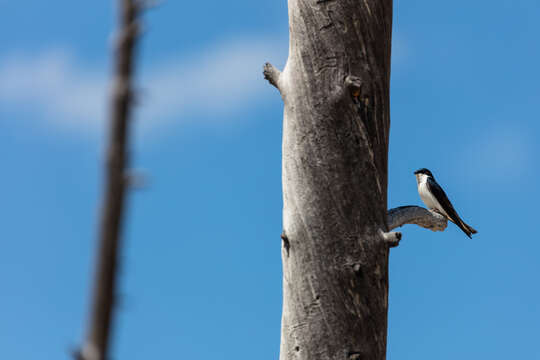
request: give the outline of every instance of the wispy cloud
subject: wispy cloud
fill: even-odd
[[[105,74],[99,69],[90,69],[82,68],[69,53],[63,50],[51,50],[38,54],[12,54],[0,60],[0,102],[5,106],[27,110],[34,110],[55,124],[63,126],[86,128],[95,126],[104,116],[104,103],[106,88]]]
[[[140,90],[141,105],[136,114],[143,126],[154,126],[176,121],[184,121],[191,116],[207,115],[214,120],[248,107],[257,102],[265,85],[260,71],[265,60],[284,61],[287,47],[287,39],[274,39],[255,37],[222,42],[188,55],[179,55],[164,59],[158,59],[140,66],[137,85]],[[50,50],[35,54],[11,54],[0,59],[0,104],[15,109],[34,110],[40,118],[59,126],[84,130],[99,129],[106,116],[109,72],[108,68],[86,65],[67,50]]]
[[[145,118],[154,119],[158,121],[169,120],[196,113],[217,116],[234,111],[242,107],[248,106],[260,96],[262,90],[268,86],[262,79],[262,64],[268,59],[286,56],[287,40],[251,39],[247,40],[228,42],[203,50],[188,59],[179,57],[167,60],[154,67],[144,74],[141,81],[148,90],[148,107],[142,111]]]

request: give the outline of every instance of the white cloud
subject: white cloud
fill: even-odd
[[[282,61],[286,58],[287,40],[258,37],[223,42],[187,56],[173,56],[167,59],[153,60],[151,64],[143,64],[138,69],[137,88],[141,89],[141,106],[136,109],[137,117],[143,125],[154,126],[174,121],[183,121],[191,115],[205,115],[217,119],[251,105],[261,97],[261,91],[268,86],[262,79],[262,65],[267,60]],[[66,50],[50,50],[35,54],[13,54],[0,59],[0,104],[15,109],[32,109],[43,119],[62,127],[81,129],[85,131],[99,129],[106,116],[109,72],[108,68],[85,65]]]
[[[44,117],[59,125],[68,126],[86,127],[96,125],[98,120],[103,118],[104,112],[103,95],[106,90],[105,75],[97,71],[88,69],[81,69],[67,52],[59,50],[50,50],[37,55],[19,54],[13,54],[0,61],[0,102],[5,105],[19,107],[24,110],[29,108],[44,113]]]
[[[199,114],[213,115],[216,119],[222,114],[230,113],[244,106],[248,106],[260,96],[263,89],[269,87],[262,77],[262,66],[266,60],[278,57],[286,57],[287,40],[281,40],[257,39],[253,39],[229,42],[201,51],[188,59],[177,57],[163,62],[143,74],[141,82],[150,95],[144,101],[148,106],[142,109],[142,118],[151,121],[173,120],[184,115]]]

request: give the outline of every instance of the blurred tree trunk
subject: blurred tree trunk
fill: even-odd
[[[283,309],[280,360],[299,359],[319,360],[328,359],[347,359],[380,360],[386,358],[388,291],[388,256],[390,243],[387,231],[387,169],[389,126],[389,94],[392,12],[392,0],[311,0],[289,0],[290,51],[288,61],[282,74],[270,64],[265,65],[265,77],[280,90],[284,103],[283,146],[283,287]]]
[[[113,321],[116,302],[118,264],[121,252],[121,233],[124,216],[125,199],[128,182],[127,170],[129,165],[128,149],[133,97],[132,83],[134,62],[134,55],[139,29],[138,19],[141,3],[134,0],[118,0],[119,10],[119,28],[117,33],[114,66],[114,77],[110,108],[108,149],[106,162],[103,200],[99,233],[99,246],[97,255],[90,314],[83,346],[81,350],[75,354],[75,359],[86,360],[105,360],[109,358],[110,341],[112,336]]]

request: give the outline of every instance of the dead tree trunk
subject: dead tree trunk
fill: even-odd
[[[290,50],[288,61],[282,74],[270,64],[265,65],[265,77],[278,88],[284,101],[283,152],[283,306],[280,360],[299,359],[319,360],[328,359],[359,359],[380,360],[386,357],[388,293],[388,262],[389,246],[398,244],[399,233],[387,233],[387,168],[389,129],[389,93],[392,11],[392,0],[289,0]]]

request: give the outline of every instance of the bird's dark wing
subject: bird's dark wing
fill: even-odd
[[[471,231],[461,219],[454,208],[443,189],[439,185],[434,179],[428,178],[427,181],[428,190],[432,193],[448,216],[450,220],[456,224],[468,237],[471,237]]]

